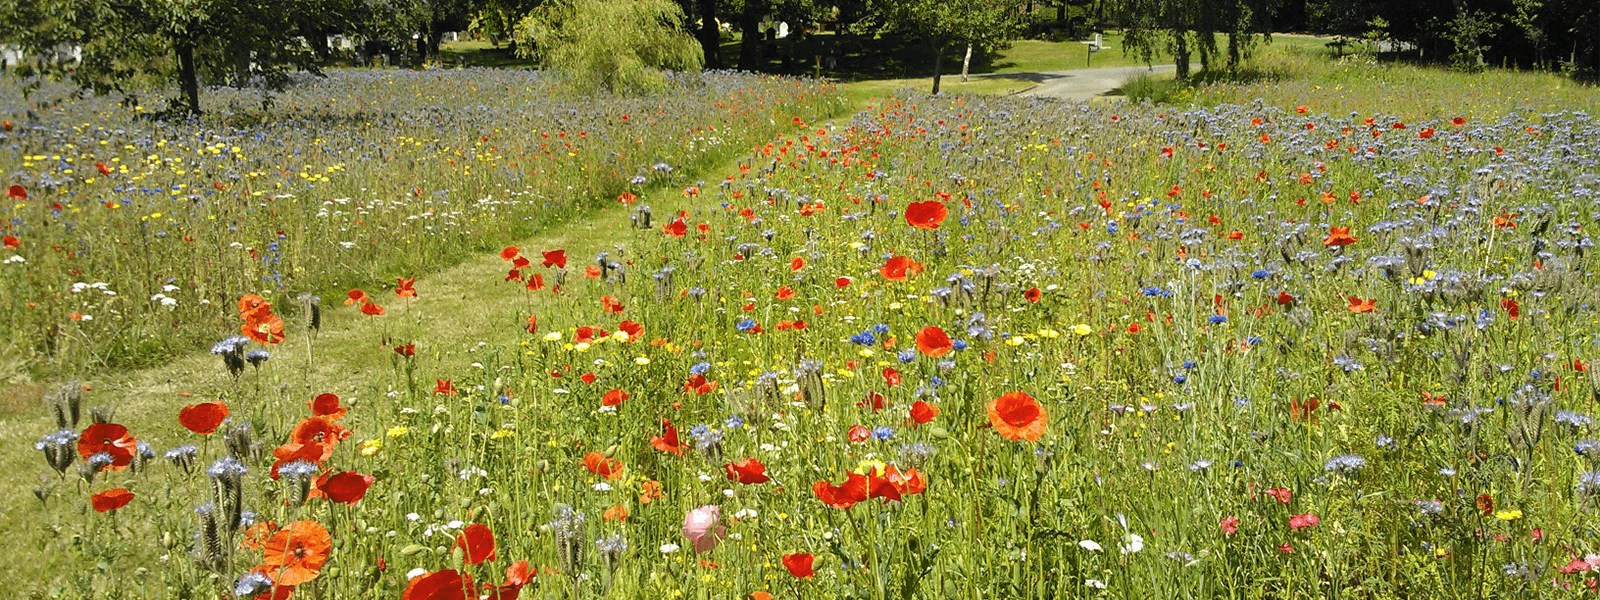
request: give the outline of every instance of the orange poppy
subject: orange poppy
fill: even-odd
[[[685,454],[687,446],[680,441],[676,428],[671,425],[669,421],[663,420],[664,430],[664,434],[652,437],[651,442],[652,447],[660,451],[672,453],[681,456]]]
[[[402,595],[402,600],[466,600],[475,599],[477,595],[473,588],[471,577],[455,570],[451,569],[426,574],[411,579]]]
[[[450,379],[443,379],[441,380],[436,380],[436,388],[433,393],[435,395],[442,395],[455,396],[457,392]]]
[[[227,406],[220,402],[209,402],[187,406],[180,410],[178,420],[183,427],[199,435],[208,435],[215,432],[218,427],[229,414]]]
[[[333,502],[353,505],[363,498],[365,494],[375,480],[373,476],[365,475],[355,471],[347,471],[336,473],[331,471],[319,477],[310,498],[324,497]]]
[[[916,345],[919,350],[930,357],[941,357],[953,350],[953,343],[950,337],[940,328],[936,326],[929,326],[922,329],[916,336]]]
[[[520,250],[517,246],[509,246],[500,251],[500,257],[504,260],[512,260],[518,257]]]
[[[117,510],[127,505],[136,495],[123,487],[99,492],[91,496],[91,504],[94,510],[101,513]]]
[[[565,268],[567,263],[567,258],[565,250],[548,250],[542,253],[543,257],[542,264],[545,267]]]
[[[612,389],[603,394],[602,403],[603,406],[619,406],[630,397],[628,393],[620,389]]]
[[[323,444],[331,447],[351,435],[349,430],[334,423],[332,419],[324,416],[314,416],[302,419],[291,432],[290,443],[295,444]]]
[[[1303,401],[1296,398],[1291,398],[1290,407],[1291,421],[1299,423],[1310,423],[1315,424],[1319,418],[1315,412],[1320,405],[1320,400],[1316,398],[1308,398]]]
[[[347,413],[347,409],[341,406],[339,397],[331,393],[324,393],[317,396],[308,403],[313,416],[326,418],[332,421],[337,421]]]
[[[259,308],[249,314],[241,328],[241,334],[263,345],[274,345],[284,341],[284,320],[273,314],[263,309],[270,304],[264,304],[263,308]]]
[[[790,261],[789,268],[793,271],[798,271],[804,268],[806,262],[803,257],[796,257]]]
[[[610,480],[620,477],[624,466],[619,460],[607,458],[602,452],[592,451],[584,455],[583,464],[590,472]]]
[[[525,328],[528,333],[533,334],[537,333],[537,319],[536,315],[530,315],[525,321]]]
[[[465,564],[474,565],[487,561],[492,561],[496,559],[496,546],[493,533],[488,526],[476,523],[465,526],[456,539],[454,548],[462,549]]]
[[[1500,303],[1502,308],[1506,311],[1508,318],[1512,320],[1517,320],[1520,316],[1520,306],[1514,299],[1508,298],[1503,298]]]
[[[796,578],[812,578],[815,573],[813,568],[815,555],[807,553],[800,554],[787,554],[782,557],[782,563],[787,570]]]
[[[649,504],[655,500],[663,497],[662,482],[651,480],[646,480],[641,485],[641,493],[639,497],[640,504]]]
[[[1041,436],[1047,425],[1047,413],[1035,399],[1023,392],[1011,392],[1001,396],[989,404],[988,411],[991,423],[997,432],[1005,439],[1035,441]]]
[[[1036,286],[1025,291],[1023,295],[1026,300],[1031,303],[1038,303],[1042,298],[1042,292]]]
[[[246,318],[247,315],[263,309],[270,311],[271,304],[267,302],[263,297],[253,294],[247,294],[242,296],[238,302],[238,310],[242,318]]]
[[[908,224],[916,228],[929,230],[938,229],[941,223],[947,218],[948,208],[941,202],[935,201],[918,202],[909,204],[904,211],[904,218]]]
[[[1346,246],[1354,243],[1359,239],[1350,235],[1350,227],[1330,227],[1330,234],[1324,239],[1323,244],[1330,247],[1339,246]]]
[[[913,427],[930,422],[941,413],[940,409],[925,401],[920,400],[913,403],[909,413],[911,425]]]
[[[604,511],[602,518],[605,520],[623,522],[627,519],[630,514],[626,504],[616,504]]]
[[[728,479],[743,484],[760,484],[770,481],[770,477],[765,474],[766,469],[765,465],[755,458],[747,458],[723,465]]]
[[[690,376],[684,385],[686,391],[699,395],[704,395],[715,390],[718,384],[715,382],[710,382],[702,375],[697,374]]]
[[[673,237],[680,238],[684,237],[687,232],[687,226],[683,219],[680,217],[663,227],[664,233]]]
[[[851,473],[844,483],[836,486],[825,480],[817,481],[813,486],[814,495],[825,504],[836,508],[847,509],[860,502],[866,501],[869,497],[868,490],[868,478],[863,474]]]
[[[381,306],[371,302],[366,302],[361,307],[361,312],[367,315],[374,316],[381,316],[387,311]]]
[[[96,454],[105,453],[111,456],[113,462],[108,467],[114,470],[120,470],[131,464],[137,448],[137,440],[129,434],[127,428],[119,424],[107,423],[98,423],[89,426],[80,435],[77,446],[80,456],[86,460]]]
[[[880,269],[880,275],[892,281],[906,281],[920,273],[923,269],[923,265],[907,257],[897,255],[890,258]]]
[[[291,444],[281,445],[273,450],[273,454],[276,459],[269,471],[269,477],[274,480],[280,479],[280,467],[292,462],[301,461],[320,463],[331,457],[333,446],[321,444]]]
[[[398,278],[397,283],[398,288],[395,291],[398,297],[403,298],[417,297],[417,294],[413,287],[415,278]]]
[[[316,521],[302,520],[291,524],[275,533],[266,543],[263,550],[263,563],[260,569],[272,574],[277,585],[298,586],[317,578],[331,551],[331,536],[325,527]]]
[[[1371,298],[1364,301],[1354,295],[1348,298],[1349,304],[1347,308],[1351,313],[1370,313],[1376,310],[1375,304],[1375,299]]]
[[[789,300],[795,296],[795,292],[790,286],[781,286],[775,294],[775,298],[780,301],[785,300]]]
[[[404,357],[412,357],[415,353],[415,344],[406,344],[404,345],[396,345],[393,349],[396,353]]]

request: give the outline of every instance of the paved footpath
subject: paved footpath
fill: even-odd
[[[1087,101],[1119,87],[1129,79],[1141,73],[1152,73],[1169,72],[1175,68],[1171,65],[1159,65],[1152,67],[1139,66],[1131,67],[1099,68],[1042,72],[985,74],[980,77],[1012,79],[1034,82],[1038,85],[1016,94],[1020,96],[1033,96],[1075,101]]]

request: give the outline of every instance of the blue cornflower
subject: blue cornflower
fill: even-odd
[[[850,341],[856,344],[866,346],[870,346],[876,344],[876,338],[871,331],[862,331],[861,333],[851,336]]]
[[[883,334],[889,333],[890,328],[887,324],[883,324],[879,323],[872,326],[872,331],[876,333]]]
[[[894,434],[894,430],[888,426],[880,426],[872,430],[873,436],[879,440],[887,440],[892,438]]]
[[[1185,384],[1188,378],[1182,375],[1178,375],[1173,377],[1173,382],[1177,384]]]
[[[1262,269],[1258,269],[1251,273],[1251,277],[1258,280],[1267,278],[1271,276],[1273,272],[1266,270]]]
[[[1208,317],[1208,321],[1213,324],[1219,324],[1226,323],[1228,319],[1223,315],[1213,315]]]
[[[952,341],[952,348],[957,351],[961,351],[968,348],[968,344],[965,340],[957,339]]]
[[[1192,369],[1196,367],[1197,362],[1190,360],[1182,362],[1182,367],[1185,369]]]
[[[709,371],[711,366],[709,362],[701,362],[694,365],[690,368],[690,374],[695,375],[702,375]]]
[[[898,360],[903,363],[909,363],[915,360],[916,356],[916,349],[905,349],[898,352]]]
[[[1333,458],[1326,462],[1324,468],[1326,472],[1337,472],[1347,474],[1355,472],[1365,466],[1367,462],[1364,458],[1358,455],[1350,454],[1345,454]]]
[[[726,429],[737,429],[743,426],[745,422],[744,418],[741,415],[735,414],[726,419],[724,424]]]
[[[755,322],[752,320],[747,318],[743,319],[736,323],[736,328],[742,332],[749,330],[755,326]]]

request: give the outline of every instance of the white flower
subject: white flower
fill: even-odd
[[[4,261],[7,263],[23,263],[27,261],[23,256],[19,255],[14,255],[9,257]]]
[[[1079,546],[1086,550],[1093,552],[1098,552],[1102,551],[1101,545],[1094,541],[1085,539],[1079,542]]]
[[[610,491],[614,488],[605,482],[601,482],[593,485],[593,490],[603,492]]]
[[[734,517],[740,519],[747,519],[756,518],[759,512],[753,509],[746,508],[740,510],[734,514]]]
[[[427,569],[418,567],[412,570],[407,573],[406,576],[408,580],[430,573]]]
[[[1086,579],[1084,583],[1086,586],[1098,589],[1102,589],[1106,588],[1106,584],[1102,581],[1097,579]]]
[[[1125,555],[1137,553],[1143,549],[1144,545],[1142,537],[1136,534],[1129,533],[1124,543],[1120,549],[1121,553]]]
[[[666,554],[670,554],[676,552],[681,548],[676,544],[668,543],[662,545],[659,549],[661,553]]]

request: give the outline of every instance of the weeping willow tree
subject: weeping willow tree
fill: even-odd
[[[665,70],[699,70],[704,58],[699,43],[684,28],[684,14],[674,0],[555,0],[536,9],[520,22],[517,29],[520,53],[537,59],[546,67],[564,72],[579,89],[606,89],[617,93],[648,92],[665,87]]]

